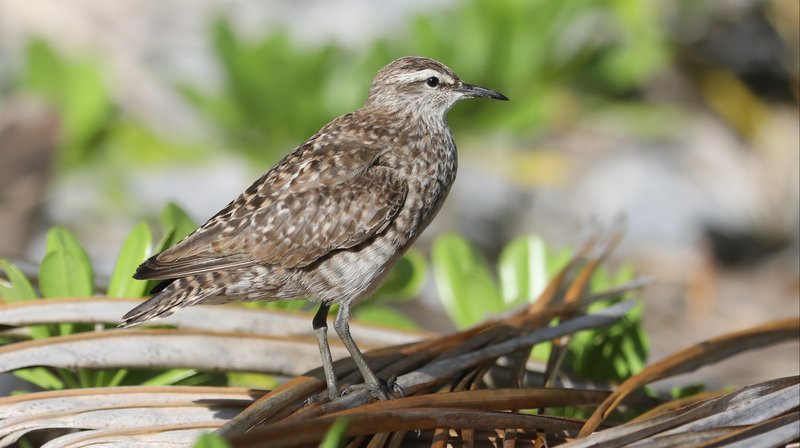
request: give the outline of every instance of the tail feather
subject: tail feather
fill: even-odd
[[[199,288],[196,282],[191,277],[176,280],[168,283],[152,297],[131,310],[122,317],[119,327],[126,328],[140,324],[153,319],[167,317],[180,308],[196,304],[217,293],[219,288]]]
[[[183,307],[180,300],[175,300],[176,296],[170,297],[164,297],[164,293],[160,293],[137,306],[122,317],[119,327],[126,328],[137,325],[152,319],[166,317],[170,315],[177,309]]]

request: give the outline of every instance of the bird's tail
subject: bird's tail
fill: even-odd
[[[217,288],[204,288],[192,287],[197,284],[191,276],[178,279],[170,283],[162,290],[124,315],[121,320],[119,327],[125,328],[137,325],[152,319],[167,317],[180,308],[196,304],[217,293]]]

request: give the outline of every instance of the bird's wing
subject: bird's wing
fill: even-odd
[[[329,186],[324,186],[295,195],[273,207],[255,213],[251,220],[258,230],[239,233],[231,243],[231,250],[238,251],[254,248],[254,254],[259,263],[277,265],[290,268],[307,266],[332,251],[352,248],[383,232],[399,213],[407,194],[407,185],[394,170],[384,167],[374,167],[351,181]]]
[[[163,279],[258,264],[275,265],[290,268],[306,266],[333,250],[350,248],[383,231],[392,221],[404,203],[407,192],[407,183],[391,168],[374,165],[381,150],[340,145],[339,157],[317,157],[316,151],[310,150],[293,163],[285,162],[301,149],[290,155],[258,181],[246,192],[199,229],[174,247],[145,261],[137,270],[135,277],[141,279]]]

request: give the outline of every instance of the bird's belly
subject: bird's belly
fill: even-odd
[[[340,251],[332,254],[315,266],[313,270],[313,275],[303,277],[305,285],[312,299],[333,303],[346,302],[350,303],[364,298],[374,291],[404,251],[404,247],[397,245],[396,238],[390,238],[394,232],[387,232],[366,244],[347,250]]]

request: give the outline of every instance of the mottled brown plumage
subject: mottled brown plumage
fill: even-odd
[[[246,191],[179,244],[145,261],[138,269],[134,278],[166,280],[160,292],[125,315],[121,326],[130,326],[158,317],[167,316],[179,308],[201,303],[308,298],[322,303],[313,323],[320,345],[330,395],[333,399],[337,388],[328,350],[325,318],[330,304],[341,304],[335,327],[375,395],[385,400],[389,394],[367,366],[349,334],[349,306],[370,294],[438,212],[455,178],[457,162],[456,147],[444,117],[457,100],[468,97],[507,98],[495,92],[463,83],[449,68],[434,60],[418,57],[404,57],[390,63],[376,75],[363,108],[333,120],[257,180]]]

